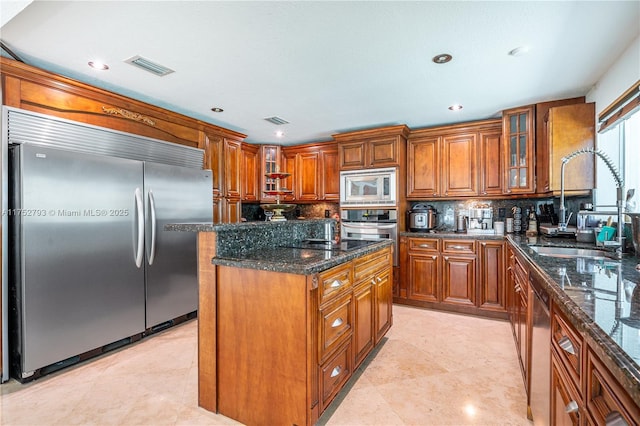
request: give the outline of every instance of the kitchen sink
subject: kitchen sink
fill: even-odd
[[[611,259],[611,256],[607,253],[603,251],[594,249],[587,249],[567,247],[534,246],[529,246],[530,249],[542,256],[546,256],[564,258],[576,258],[607,259]]]

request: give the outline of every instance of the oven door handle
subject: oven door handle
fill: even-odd
[[[373,226],[369,224],[356,224],[350,223],[348,224],[343,222],[343,226],[348,227],[357,228],[361,228],[382,229],[390,229],[394,228],[398,225],[396,224],[387,224],[381,225],[377,224]]]

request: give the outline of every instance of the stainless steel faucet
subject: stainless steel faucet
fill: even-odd
[[[561,188],[558,231],[566,231],[567,227],[567,223],[564,190],[564,181],[565,165],[572,159],[580,155],[590,153],[600,157],[608,168],[615,179],[617,190],[617,197],[616,201],[617,213],[617,235],[616,242],[608,247],[615,247],[618,258],[621,258],[624,246],[624,237],[623,232],[624,228],[623,219],[623,202],[624,182],[611,160],[606,154],[599,150],[592,148],[583,148],[572,153],[567,156],[562,158],[561,173]]]

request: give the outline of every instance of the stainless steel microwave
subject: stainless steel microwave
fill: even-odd
[[[396,180],[397,170],[394,168],[383,168],[379,169],[372,169],[353,171],[344,171],[340,172],[340,207],[391,207],[396,206]]]

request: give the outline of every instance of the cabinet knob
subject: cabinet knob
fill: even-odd
[[[375,278],[374,280],[372,277],[371,282],[371,284],[374,285],[376,284]]]
[[[334,328],[341,326],[343,323],[343,322],[342,318],[338,318],[332,323],[331,327]]]
[[[338,280],[334,280],[331,284],[330,287],[333,288],[338,288],[342,286],[343,285],[342,281]]]
[[[611,411],[605,418],[605,425],[608,426],[628,426],[628,424],[622,416],[618,411]]]
[[[436,254],[435,256],[434,254],[432,257],[433,260],[436,260],[437,258]]]
[[[565,412],[568,413],[578,412],[579,408],[578,404],[577,403],[574,399],[567,404],[565,408]]]
[[[516,283],[514,287],[515,287],[515,291],[519,293],[520,291],[521,293],[522,289],[520,285]]]
[[[336,366],[332,371],[330,377],[333,378],[337,376],[341,373],[342,369],[341,366]]]
[[[378,283],[382,282],[382,279],[380,277],[376,277],[376,279]]]
[[[568,353],[572,354],[570,355],[575,355],[576,353],[573,345],[570,339],[566,336],[564,336],[558,340],[558,343],[560,347],[561,348]]]

